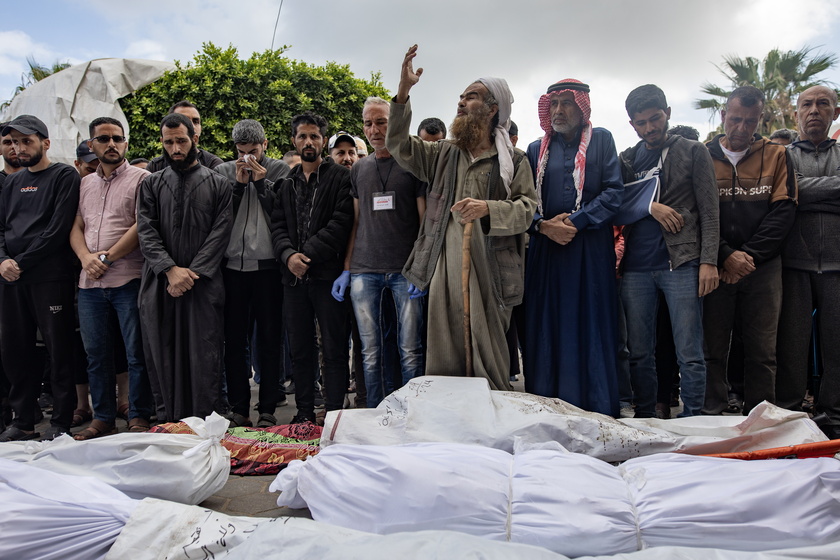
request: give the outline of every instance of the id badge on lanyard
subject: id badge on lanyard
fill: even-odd
[[[374,211],[395,210],[395,191],[385,191],[383,192],[375,192],[372,196],[372,210]]]

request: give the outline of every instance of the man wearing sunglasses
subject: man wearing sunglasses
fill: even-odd
[[[130,431],[146,431],[152,412],[151,392],[143,352],[137,303],[143,259],[139,246],[136,221],[136,196],[140,184],[149,172],[129,165],[125,157],[128,145],[121,122],[111,117],[100,117],[90,122],[88,147],[100,163],[95,173],[84,176],[81,184],[78,212],[70,236],[70,243],[82,266],[79,282],[78,308],[80,329],[88,361],[88,376],[95,417],[89,426],[74,436],[78,440],[86,440],[116,432],[115,372],[112,358],[116,336],[122,336],[125,346],[129,377],[129,399],[128,422]],[[116,314],[120,328],[114,333],[109,317]]]

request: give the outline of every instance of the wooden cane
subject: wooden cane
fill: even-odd
[[[470,259],[471,251],[471,239],[474,222],[468,222],[464,227],[462,249],[462,273],[461,278],[463,302],[463,322],[464,340],[466,360],[466,377],[474,377],[471,335],[470,294],[470,288],[469,284],[471,263]]]

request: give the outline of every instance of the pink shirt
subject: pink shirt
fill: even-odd
[[[136,201],[139,185],[150,173],[146,170],[130,166],[127,160],[108,177],[103,177],[101,164],[96,172],[85,177],[81,180],[79,206],[77,215],[83,217],[85,241],[89,250],[93,252],[109,250],[136,222]],[[83,270],[80,275],[79,288],[113,288],[122,286],[134,279],[140,278],[144,259],[139,247],[126,256],[115,261],[100,279],[94,280]]]

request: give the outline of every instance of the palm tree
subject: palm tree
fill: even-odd
[[[4,110],[18,94],[33,84],[71,66],[70,62],[56,62],[50,67],[43,66],[37,63],[34,57],[27,57],[27,63],[29,67],[29,71],[21,75],[21,81],[20,85],[16,86],[14,93],[11,99],[0,104],[0,111]]]
[[[707,82],[701,86],[701,91],[714,97],[695,100],[695,108],[710,110],[710,121],[719,113],[732,90],[740,86],[751,85],[759,89],[764,93],[766,100],[763,117],[758,132],[764,135],[781,128],[795,128],[795,121],[794,117],[795,105],[793,101],[796,95],[808,88],[817,85],[829,85],[828,81],[816,78],[816,75],[837,65],[838,59],[836,55],[818,53],[812,56],[813,48],[806,46],[796,51],[781,51],[777,49],[771,50],[762,61],[752,57],[742,58],[732,55],[725,56],[723,66],[715,66],[730,82],[729,88],[723,87]]]
[[[27,57],[27,63],[29,67],[29,72],[22,76],[22,85],[28,86],[64,69],[68,68],[71,64],[67,61],[63,62],[56,61],[51,67],[46,67],[39,64],[35,61],[34,57]]]

